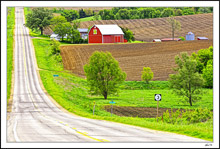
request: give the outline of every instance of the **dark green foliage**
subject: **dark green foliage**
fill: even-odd
[[[116,15],[116,19],[120,20],[120,19],[124,20],[122,19],[129,19],[130,17],[130,11],[126,9],[120,9]]]
[[[164,9],[161,13],[161,17],[169,17],[174,15],[174,12],[172,8],[168,8]]]
[[[124,34],[124,39],[125,39],[129,42],[136,40],[135,39],[132,31],[127,28],[120,27],[122,30]]]
[[[202,72],[204,73],[202,75],[205,81],[205,87],[212,88],[213,88],[213,60],[209,60],[207,63],[206,67],[204,68]]]
[[[118,61],[117,61],[112,57],[111,53],[107,52],[99,52],[97,51],[93,53],[89,60],[89,63],[84,66],[84,70],[86,75],[87,81],[89,85],[91,94],[96,94],[103,95],[106,100],[108,95],[117,93],[119,89],[119,85],[124,81],[126,77],[126,73],[124,71],[123,73],[121,69],[119,66]]]
[[[73,26],[71,26],[67,32],[69,40],[71,43],[79,43],[81,38],[80,36],[80,32],[76,29],[75,28],[74,24]]]
[[[62,42],[65,35],[66,35],[71,27],[70,23],[68,22],[64,23],[58,23],[54,28],[54,33],[58,34],[61,38],[62,36]]]
[[[210,48],[204,49],[199,50],[197,54],[194,52],[191,57],[193,57],[191,58],[197,61],[197,63],[196,70],[201,74],[205,81],[205,87],[212,88],[213,86],[213,63],[212,65],[213,61],[213,48],[212,46],[208,47]]]
[[[192,106],[192,103],[197,101],[202,98],[201,97],[202,93],[201,89],[202,85],[203,87],[204,81],[201,75],[196,70],[197,62],[190,57],[189,57],[187,53],[181,53],[181,57],[177,56],[175,58],[175,62],[177,65],[177,67],[172,70],[176,71],[176,74],[171,74],[170,77],[169,82],[170,80],[170,87],[174,90],[172,91],[178,95],[182,96],[184,100],[189,102],[190,106]]]
[[[70,22],[74,20],[79,18],[79,15],[78,11],[74,10],[63,10],[65,11],[61,11],[63,12],[60,14],[66,18],[68,22]]]
[[[213,112],[207,108],[198,108],[194,110],[187,110],[184,112],[180,112],[180,109],[174,112],[171,108],[171,112],[167,111],[163,113],[163,116],[159,117],[158,120],[166,123],[177,124],[192,124],[196,123],[205,122],[209,120],[209,119],[213,119]]]
[[[80,9],[79,12],[79,17],[81,18],[85,18],[86,16],[86,14],[84,10],[82,9]]]
[[[183,10],[183,15],[192,15],[196,13],[192,10],[194,9],[188,8]]]
[[[51,11],[50,11],[47,9],[41,7],[39,8],[33,8],[31,12],[27,14],[26,18],[26,22],[25,25],[31,29],[33,30],[36,29],[34,30],[39,30],[41,31],[41,35],[43,35],[43,28],[50,25],[50,21],[52,18],[53,17]]]
[[[103,9],[105,10],[101,10],[99,11],[99,15],[100,15],[102,20],[114,20],[115,18],[115,16],[111,10],[109,10]]]

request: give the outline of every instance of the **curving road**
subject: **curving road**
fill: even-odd
[[[204,140],[194,138],[182,135],[151,130],[133,126],[99,120],[90,119],[81,117],[65,112],[56,106],[47,96],[40,86],[39,80],[36,69],[37,69],[34,56],[34,50],[31,44],[31,40],[28,29],[24,26],[24,15],[23,8],[19,7],[16,7],[15,40],[15,54],[14,58],[15,64],[15,76],[13,100],[12,112],[10,113],[10,117],[7,123],[7,141],[10,142],[143,142],[209,142]]]

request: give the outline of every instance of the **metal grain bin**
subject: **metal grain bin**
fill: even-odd
[[[186,36],[186,40],[194,40],[195,38],[194,34],[192,32],[188,32],[188,34]]]

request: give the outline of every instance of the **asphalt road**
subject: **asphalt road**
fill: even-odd
[[[15,65],[15,76],[13,100],[12,112],[10,113],[10,117],[7,123],[7,141],[10,142],[126,142],[130,143],[135,142],[187,142],[209,142],[204,140],[194,138],[186,136],[163,132],[122,124],[99,120],[90,119],[72,115],[72,114],[65,112],[59,108],[50,100],[42,89],[40,85],[36,70],[37,68],[34,59],[34,50],[31,44],[31,40],[28,29],[24,25],[24,12],[22,7],[18,7],[15,9],[16,13],[15,34],[15,53],[14,57]]]

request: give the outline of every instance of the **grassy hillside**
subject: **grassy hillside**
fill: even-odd
[[[11,90],[12,71],[13,71],[14,67],[13,69],[13,44],[14,40],[13,36],[14,34],[15,18],[15,9],[14,7],[10,7],[6,10],[8,11],[7,22],[7,103],[10,97],[11,91]]]
[[[180,97],[173,94],[168,88],[168,82],[164,81],[161,82],[155,81],[150,82],[152,86],[150,89],[143,85],[143,82],[127,81],[121,86],[122,89],[119,96],[109,96],[108,100],[106,100],[101,96],[92,96],[88,94],[88,88],[86,80],[78,77],[71,73],[62,69],[62,63],[58,64],[53,57],[49,56],[50,51],[49,46],[49,42],[44,39],[32,39],[34,44],[38,65],[42,70],[40,70],[40,75],[44,86],[48,93],[63,107],[69,111],[82,116],[97,119],[108,120],[133,125],[164,131],[168,131],[204,139],[207,140],[212,140],[212,121],[208,121],[204,123],[200,123],[187,125],[176,125],[159,122],[155,122],[155,118],[123,117],[113,114],[112,118],[110,113],[105,110],[104,106],[109,105],[109,101],[113,100],[117,103],[113,106],[147,107],[156,107],[156,103],[153,99],[155,93],[161,93],[163,96],[163,101],[159,103],[161,108],[173,108],[194,109],[200,107],[206,107],[212,110],[212,103],[213,95],[211,89],[203,89],[208,93],[202,98],[201,102],[194,104],[191,108],[188,103],[184,104],[179,102]],[[93,115],[93,104],[95,100],[96,106],[95,111],[95,115]],[[60,77],[53,77],[53,74],[58,74]]]

